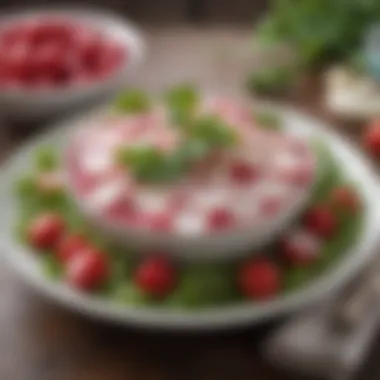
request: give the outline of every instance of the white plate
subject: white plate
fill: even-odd
[[[116,304],[114,302],[78,293],[61,284],[53,283],[42,275],[40,268],[33,252],[14,241],[11,227],[17,219],[17,203],[12,194],[14,181],[31,165],[29,158],[35,148],[42,144],[49,143],[61,148],[67,137],[72,122],[65,122],[44,136],[37,138],[19,151],[4,165],[0,181],[0,202],[2,213],[0,224],[0,237],[4,255],[12,266],[28,284],[47,296],[68,307],[92,316],[123,324],[130,324],[146,327],[173,329],[217,329],[235,327],[256,323],[294,311],[309,304],[328,294],[349,279],[374,255],[377,239],[380,232],[380,187],[378,181],[367,160],[340,137],[327,130],[327,126],[316,120],[290,109],[276,106],[275,110],[301,133],[310,136],[320,137],[326,140],[336,158],[341,164],[348,176],[360,184],[360,190],[364,201],[365,213],[364,230],[360,241],[345,254],[339,264],[334,267],[327,269],[326,273],[302,289],[269,302],[246,304],[196,311],[177,311],[161,308],[139,308]]]

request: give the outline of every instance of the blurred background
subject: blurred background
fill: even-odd
[[[159,25],[185,23],[220,23],[237,24],[244,23],[249,25],[264,11],[267,6],[268,1],[264,0],[237,0],[233,1],[205,0],[162,0],[158,1],[150,0],[82,0],[80,1],[66,1],[64,5],[79,5],[105,8],[120,12],[140,22]],[[58,2],[33,0],[1,0],[0,8],[5,8],[17,6],[24,7],[50,5],[54,3],[63,4]]]
[[[379,114],[380,96],[379,86],[368,87],[366,83],[375,84],[373,77],[359,65],[363,37],[368,28],[380,17],[380,0],[301,0],[292,2],[285,0],[90,0],[60,2],[28,0],[0,0],[0,14],[10,8],[31,9],[39,6],[72,5],[113,11],[138,23],[145,34],[149,46],[147,61],[131,78],[131,84],[149,89],[160,89],[168,83],[189,78],[207,87],[251,89],[254,94],[264,92],[277,96],[279,91],[283,99],[326,119],[336,121],[337,130],[357,142],[362,139],[364,127],[374,116]],[[287,374],[262,360],[259,344],[270,333],[272,324],[235,333],[187,335],[144,332],[107,325],[83,318],[55,306],[25,288],[7,269],[0,267],[0,380],[129,380],[179,380],[194,379],[245,380],[249,379],[266,380],[310,380],[313,373],[302,376]],[[40,127],[40,123],[33,123],[32,127],[13,135],[14,126],[8,119],[0,130],[0,152],[4,157]],[[288,55],[281,51],[281,59],[275,59],[252,37],[260,34],[266,38],[274,36],[274,46],[278,41],[294,43],[297,58],[294,65],[287,66]],[[374,380],[379,378],[380,343],[377,343],[370,357],[366,358],[359,379]],[[337,59],[350,73],[361,74],[348,84],[340,81],[342,72],[334,72],[324,82],[324,78]],[[358,85],[362,91],[359,98],[347,98],[344,104],[334,102],[334,94],[357,93]],[[380,124],[376,125],[376,144],[371,153],[380,158]],[[256,30],[263,16],[269,14],[267,28]],[[361,107],[368,99],[377,100],[373,107]],[[378,320],[370,334],[376,335]],[[301,77],[301,86],[294,89],[294,85]],[[325,99],[324,94],[329,92],[333,95]]]

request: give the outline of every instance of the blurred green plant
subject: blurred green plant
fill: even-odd
[[[380,1],[376,0],[272,0],[270,10],[266,17],[259,26],[257,30],[261,43],[266,46],[270,46],[274,44],[285,43],[295,48],[303,65],[307,67],[313,67],[336,61],[347,61],[360,49],[364,34],[369,27],[380,19]]]

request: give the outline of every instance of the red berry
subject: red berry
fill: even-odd
[[[229,171],[229,175],[233,182],[235,183],[242,184],[249,183],[257,179],[258,174],[257,171],[253,166],[246,162],[238,161],[240,162],[235,162],[230,165]]]
[[[293,265],[300,266],[307,265],[315,261],[318,257],[321,245],[321,241],[314,235],[309,232],[302,230],[296,230],[289,234],[281,241],[280,246],[281,251],[280,252],[281,256],[288,262]]]
[[[276,196],[268,196],[263,199],[262,200],[260,204],[260,210],[264,217],[270,217],[276,215],[281,209],[283,205],[283,201],[280,197]]]
[[[29,82],[34,76],[33,68],[28,59],[29,59],[31,53],[29,48],[27,44],[22,42],[15,44],[8,50],[6,55],[3,58],[3,69],[6,76],[21,83]]]
[[[33,220],[29,226],[27,234],[30,244],[35,247],[41,249],[49,249],[55,246],[62,235],[64,231],[65,226],[63,220],[58,214],[54,213],[47,213],[40,215]]]
[[[56,67],[60,65],[66,53],[53,42],[52,42],[50,43],[46,43],[39,47],[35,49],[32,58],[32,62],[35,68],[39,73],[43,73],[46,71],[50,72],[52,70]]]
[[[356,212],[360,209],[361,205],[360,199],[356,191],[349,187],[345,186],[341,186],[336,188],[331,192],[330,197],[331,202],[333,206],[335,206],[338,210],[352,212]]]
[[[66,281],[72,286],[77,289],[88,291],[96,289],[103,285],[109,276],[109,270],[105,255],[92,248],[85,248],[73,256],[67,263]]]
[[[232,212],[227,209],[220,208],[216,208],[209,213],[208,218],[208,225],[210,230],[213,231],[225,230],[234,226],[236,220]]]
[[[56,249],[56,255],[59,261],[64,264],[68,262],[77,254],[79,253],[89,246],[88,242],[80,235],[66,235],[60,240]]]
[[[368,127],[364,134],[363,143],[365,148],[372,156],[376,157],[380,157],[380,120],[374,120]]]
[[[337,230],[338,226],[338,221],[336,217],[330,208],[326,206],[320,205],[322,206],[316,206],[307,211],[304,217],[304,223],[307,228],[312,232],[321,237],[328,238],[333,236]]]
[[[260,258],[255,258],[242,265],[238,275],[238,283],[243,294],[249,298],[254,299],[266,299],[275,296],[279,291],[281,287],[281,275],[279,269],[275,264],[268,260]]]
[[[172,226],[172,220],[171,215],[168,214],[170,213],[159,213],[157,214],[149,215],[148,220],[148,225],[153,231],[160,232],[168,232],[171,230]]]
[[[140,264],[135,274],[135,282],[143,291],[157,297],[164,297],[168,295],[174,287],[177,279],[176,272],[174,268],[168,260],[163,257],[153,257],[147,259]]]
[[[30,43],[36,46],[43,44],[47,42],[53,42],[57,45],[62,47],[66,47],[70,44],[74,32],[73,27],[69,23],[59,20],[40,20],[42,21],[38,24],[31,30],[29,35]]]
[[[0,32],[0,43],[6,47],[8,48],[12,45],[16,43],[22,42],[26,42],[29,36],[31,31],[34,27],[34,23],[25,23],[23,24],[9,27],[1,31]]]
[[[138,217],[135,205],[132,199],[123,195],[118,198],[110,205],[106,211],[106,213],[109,218],[121,221],[126,221],[130,222]]]
[[[79,48],[79,56],[83,66],[88,70],[92,71],[96,71],[98,67],[102,54],[102,42],[96,38],[92,40],[86,41]]]
[[[109,74],[119,67],[124,60],[126,55],[125,49],[117,44],[113,44],[109,42],[103,44],[101,48],[102,53],[99,61],[98,70],[100,74],[105,75]]]

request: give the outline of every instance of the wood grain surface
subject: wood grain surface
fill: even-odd
[[[232,331],[215,334],[172,334],[115,327],[74,314],[47,301],[23,285],[22,281],[14,276],[11,269],[0,263],[0,380],[204,380],[277,380],[309,380],[283,373],[267,365],[261,358],[259,352],[259,343],[270,330],[271,326],[263,326],[241,331]],[[133,85],[138,85],[153,91],[158,91],[170,83],[183,80],[193,80],[204,88],[240,93],[248,72],[263,63],[261,56],[254,48],[249,31],[233,29],[151,29],[147,31],[149,46],[149,60],[132,79]],[[287,100],[315,114],[326,117],[318,102],[320,92],[318,76],[304,82]],[[9,121],[3,123],[0,135],[0,152],[3,159],[17,146],[30,135],[38,133],[39,126],[32,125],[16,126]],[[365,366],[359,378],[366,380],[378,379],[380,374],[380,343]],[[340,124],[341,131],[356,140],[360,133],[358,127]],[[253,47],[250,54],[244,53],[247,46]]]

